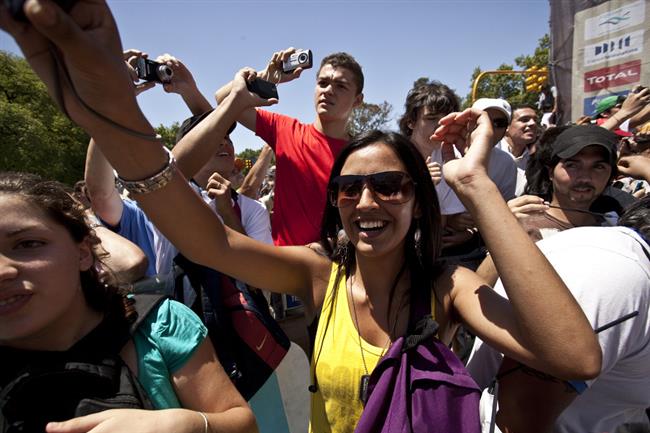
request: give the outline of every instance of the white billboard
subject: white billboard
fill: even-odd
[[[641,24],[645,21],[645,2],[642,0],[638,0],[634,2],[606,12],[599,15],[585,20],[584,35],[584,40],[588,40],[606,35],[613,34],[622,30]]]

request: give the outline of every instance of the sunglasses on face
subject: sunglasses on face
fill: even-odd
[[[498,118],[492,120],[492,124],[494,128],[506,128],[509,124],[507,120],[508,119]]]
[[[332,205],[338,208],[346,207],[358,202],[365,186],[367,186],[377,199],[383,202],[393,204],[398,204],[405,203],[413,197],[415,192],[415,184],[407,173],[396,171],[388,171],[366,175],[341,175],[333,179],[329,186],[329,198]]]

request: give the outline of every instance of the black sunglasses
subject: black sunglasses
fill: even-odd
[[[498,118],[492,120],[492,125],[496,128],[506,128],[509,124],[508,119]]]
[[[371,190],[376,198],[381,201],[392,204],[398,204],[405,203],[413,197],[415,192],[415,184],[407,173],[396,171],[388,171],[367,175],[341,175],[333,179],[328,188],[328,194],[330,203],[335,207],[340,208],[349,206],[359,201],[365,184]]]

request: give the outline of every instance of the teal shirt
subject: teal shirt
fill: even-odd
[[[133,338],[138,358],[138,380],[148,394],[153,404],[156,409],[175,408],[182,407],[176,395],[171,382],[171,376],[183,367],[192,356],[195,351],[207,336],[207,329],[193,311],[181,303],[167,299],[160,303],[158,307],[151,311],[143,322],[138,328]]]

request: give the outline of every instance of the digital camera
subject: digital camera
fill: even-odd
[[[171,81],[174,73],[170,67],[164,64],[141,57],[137,59],[137,60],[134,68],[138,77],[142,80],[149,81],[153,81],[161,83],[167,83]]]
[[[3,0],[5,5],[14,19],[22,21],[27,21],[25,14],[24,16],[23,6],[26,0]],[[68,12],[73,6],[76,2],[76,0],[54,0],[54,2],[60,6],[64,11]]]
[[[284,73],[289,73],[300,67],[300,68],[305,69],[311,68],[313,65],[313,58],[311,50],[299,50],[294,53],[290,56],[288,60],[284,61],[283,60],[282,69]]]
[[[248,90],[252,92],[265,99],[276,98],[274,99],[279,99],[276,85],[273,83],[259,78],[255,78],[252,82],[247,82],[247,86]]]

